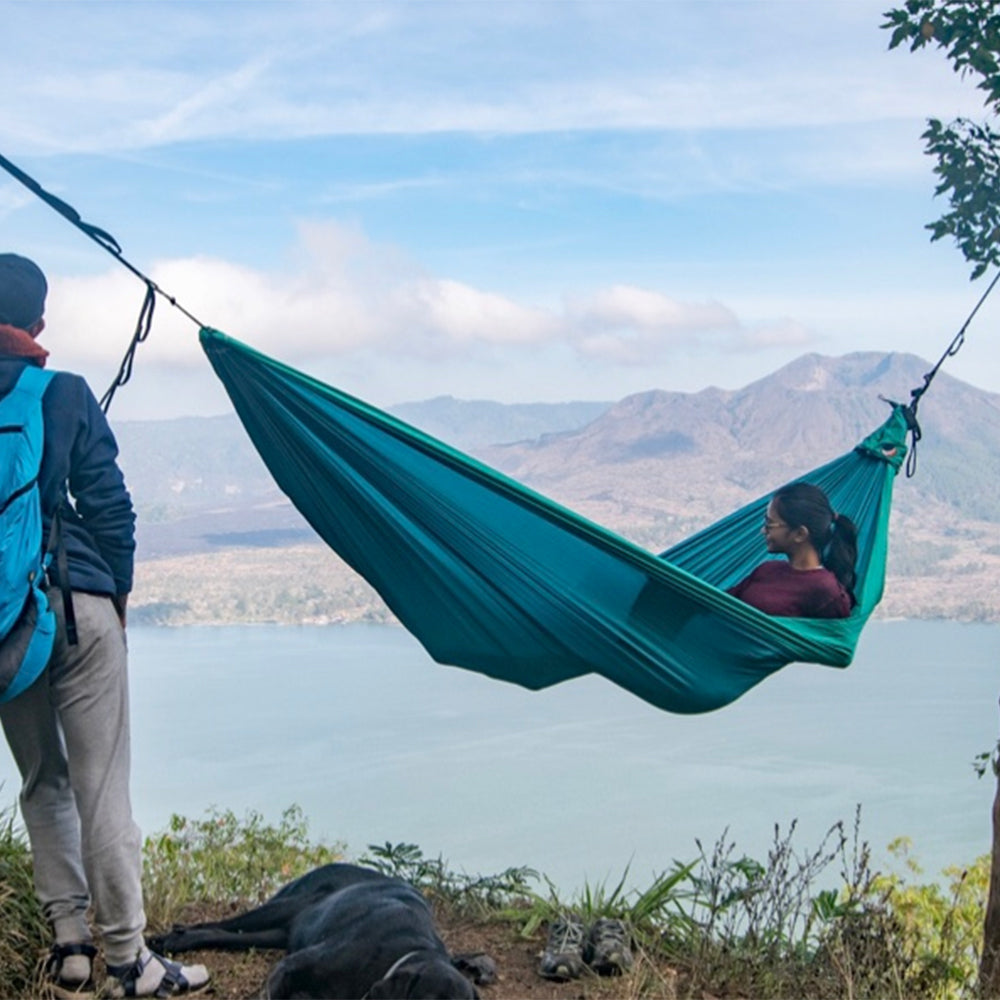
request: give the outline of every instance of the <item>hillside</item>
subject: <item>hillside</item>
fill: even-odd
[[[625,398],[581,430],[489,450],[489,459],[512,475],[580,502],[601,495],[627,512],[632,501],[644,506],[654,497],[657,509],[680,517],[721,515],[740,499],[767,491],[787,478],[840,454],[885,418],[887,407],[880,397],[906,401],[930,365],[915,356],[869,352],[831,358],[811,354],[742,389],[728,392],[712,388],[693,394],[653,391]],[[899,480],[898,509],[915,512],[929,502],[951,505],[964,516],[1000,522],[1000,495],[981,486],[1000,476],[1000,396],[979,390],[941,373],[922,404],[920,418],[925,437],[919,448],[919,477]]]
[[[793,476],[842,453],[882,420],[888,409],[879,396],[905,401],[931,365],[912,355],[865,352],[834,358],[810,354],[739,390],[708,389],[690,394],[653,390],[627,397],[612,405],[575,403],[509,407],[496,403],[445,398],[396,408],[401,416],[654,551],[659,550]],[[276,488],[233,416],[209,419],[124,424],[118,429],[124,467],[140,513],[140,561],[134,605],[138,620],[174,623],[201,621],[314,621],[385,620],[387,613],[370,589],[324,548]],[[897,479],[888,594],[882,612],[888,615],[1000,620],[995,583],[1000,566],[1000,494],[988,485],[1000,481],[1000,398],[940,373],[921,406],[922,440],[916,477]]]

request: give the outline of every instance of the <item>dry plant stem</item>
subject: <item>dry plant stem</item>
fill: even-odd
[[[981,996],[990,1000],[1000,997],[1000,741],[993,757],[993,768],[998,782],[992,808],[992,848],[990,880],[984,925],[984,936],[980,968],[979,987]]]

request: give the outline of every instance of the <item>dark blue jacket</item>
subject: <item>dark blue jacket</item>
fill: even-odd
[[[62,505],[63,536],[67,558],[70,588],[98,594],[126,594],[132,591],[135,517],[132,502],[117,462],[118,448],[113,434],[95,396],[81,376],[66,372],[56,372],[43,397],[44,445],[39,484],[46,541],[53,513],[68,483],[69,498]],[[26,363],[24,359],[0,356],[0,397],[11,391]]]

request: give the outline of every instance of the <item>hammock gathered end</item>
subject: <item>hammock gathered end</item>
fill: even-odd
[[[280,488],[328,545],[373,586],[390,609],[435,660],[536,689],[589,673],[597,673],[659,708],[678,713],[704,712],[725,706],[789,662],[801,661],[845,668],[851,662],[861,630],[883,594],[893,481],[907,453],[905,408],[895,404],[887,421],[847,454],[800,477],[823,488],[835,509],[847,511],[858,526],[857,605],[849,618],[824,620],[772,618],[724,592],[765,557],[759,531],[770,493],[657,556],[395,418],[209,328],[201,328],[201,344],[253,442]]]

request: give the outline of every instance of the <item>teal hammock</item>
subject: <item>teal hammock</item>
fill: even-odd
[[[857,605],[849,619],[819,620],[771,617],[724,593],[766,557],[760,529],[769,493],[658,556],[647,551],[389,415],[266,356],[217,331],[203,327],[200,341],[247,431],[278,485],[323,539],[379,593],[394,614],[436,660],[537,690],[590,672],[601,675],[660,709],[682,713],[704,712],[724,706],[788,663],[799,661],[844,667],[850,664],[861,630],[883,594],[892,485],[905,454],[906,418],[895,404],[887,421],[847,454],[800,477],[825,489],[834,507],[856,521],[859,534]]]

